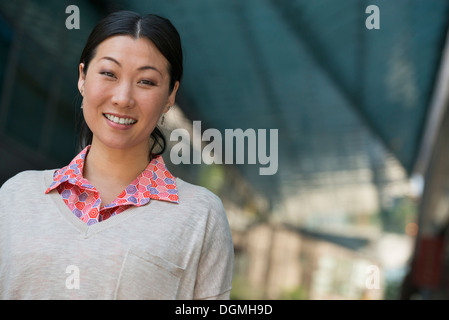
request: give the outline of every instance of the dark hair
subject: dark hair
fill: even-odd
[[[170,77],[170,93],[173,89],[176,81],[181,81],[183,72],[183,57],[180,37],[176,29],[169,20],[160,16],[152,14],[142,15],[132,11],[118,11],[108,15],[97,24],[92,31],[87,41],[80,58],[80,63],[84,64],[83,74],[87,74],[89,64],[95,55],[98,45],[105,40],[113,36],[123,35],[127,35],[136,39],[141,38],[147,38],[156,46],[163,56],[167,59]],[[162,154],[165,150],[166,146],[166,141],[164,135],[157,126],[150,135],[154,142],[150,148],[150,156]],[[82,116],[81,122],[79,142],[81,149],[92,143],[93,134]],[[154,151],[156,146],[159,146],[159,151]]]

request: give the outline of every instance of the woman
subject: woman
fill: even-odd
[[[110,14],[96,26],[88,39],[80,59],[78,88],[83,99],[81,106],[86,126],[82,132],[83,149],[66,167],[56,170],[22,172],[5,183],[0,190],[0,294],[3,299],[228,299],[231,287],[233,263],[233,247],[228,222],[220,199],[204,188],[190,184],[172,176],[160,155],[165,147],[165,140],[156,126],[175,101],[182,75],[182,52],[178,32],[167,19],[154,15],[141,16],[128,10]]]

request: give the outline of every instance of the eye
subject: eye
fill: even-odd
[[[147,79],[142,79],[144,80],[139,81],[139,83],[144,85],[147,86],[153,86],[157,85],[152,81]]]
[[[115,78],[115,75],[111,72],[107,71],[103,71],[101,72],[100,73],[100,74],[106,76],[106,77]]]

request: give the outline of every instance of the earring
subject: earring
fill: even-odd
[[[80,90],[81,95],[83,96],[84,90],[84,84]],[[83,100],[82,100],[80,109],[83,109]]]
[[[162,126],[164,123],[165,119],[165,115],[162,115],[161,124]]]

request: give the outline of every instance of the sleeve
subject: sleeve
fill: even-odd
[[[229,299],[232,286],[232,282],[234,261],[234,250],[231,232],[227,218],[221,200],[217,197],[212,203],[207,223],[202,250],[197,273],[197,277],[195,286],[194,299],[211,299],[215,300],[222,299]]]

